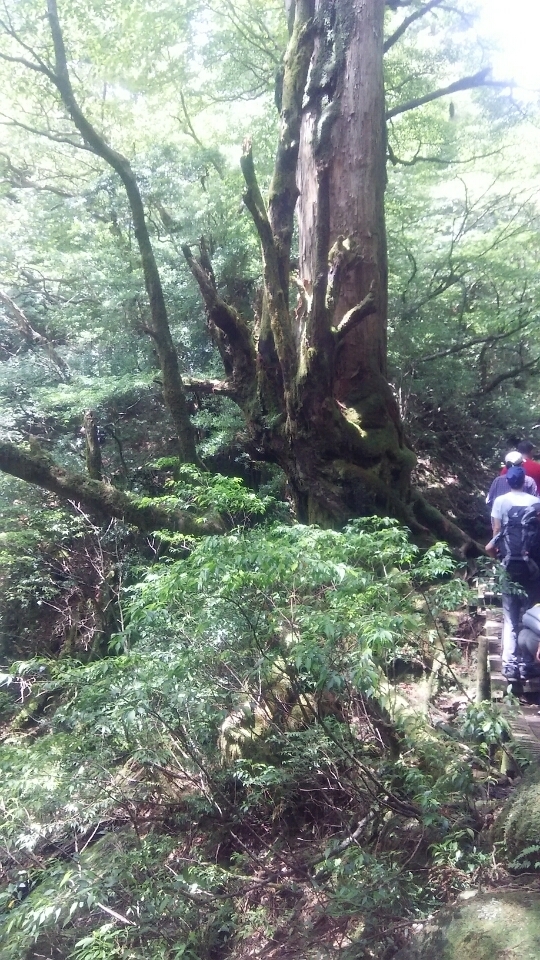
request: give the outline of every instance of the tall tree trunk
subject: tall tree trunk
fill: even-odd
[[[415,498],[411,497],[410,474],[416,458],[405,439],[396,402],[386,378],[387,266],[384,215],[385,162],[385,123],[382,63],[384,0],[297,0],[288,4],[291,35],[285,59],[280,136],[267,209],[259,190],[249,142],[245,143],[242,167],[247,188],[243,199],[251,213],[261,241],[264,281],[263,309],[257,332],[255,364],[240,369],[231,359],[240,355],[230,336],[232,310],[218,308],[206,290],[210,272],[203,256],[198,262],[187,249],[185,254],[204,295],[211,324],[219,334],[220,348],[237,380],[237,398],[264,453],[284,467],[302,520],[331,523],[378,510],[388,511],[419,529],[426,522],[414,520]],[[289,308],[289,273],[295,209],[297,207],[300,261],[296,306]]]
[[[284,65],[279,142],[267,207],[258,186],[250,141],[244,143],[242,168],[246,185],[245,200],[261,242],[264,284],[261,316],[257,319],[251,351],[241,317],[217,296],[217,287],[205,250],[198,260],[186,246],[183,253],[201,289],[231,387],[230,396],[237,401],[264,456],[280,464],[287,475],[301,520],[330,524],[375,512],[389,513],[410,526],[417,535],[429,533],[474,553],[479,547],[411,488],[410,477],[416,458],[406,439],[395,398],[386,377],[387,315],[387,262],[384,208],[386,138],[383,77],[383,33],[385,0],[285,0],[290,34]],[[389,49],[412,23],[440,4],[431,0],[411,13],[385,44]],[[485,82],[484,71],[418,100],[423,102]],[[295,209],[298,217],[299,272],[289,277]],[[393,109],[392,116],[416,106],[415,100]],[[296,305],[290,304],[291,278],[296,288]]]
[[[315,0],[316,36],[304,101],[298,165],[298,217],[301,287],[312,300],[305,324],[297,324],[297,343],[308,368],[310,351],[324,352],[330,381],[325,394],[309,385],[311,416],[323,416],[336,444],[332,469],[350,509],[368,508],[383,484],[399,499],[408,500],[410,470],[415,460],[404,438],[397,405],[386,379],[387,325],[387,260],[384,216],[385,164],[385,121],[383,71],[383,44],[384,0]],[[362,477],[355,467],[368,471],[371,477]],[[332,456],[320,451],[330,468]],[[328,337],[329,328],[339,331],[337,336]]]
[[[270,199],[269,216],[276,247],[283,246],[292,206],[287,183],[292,151],[285,155],[285,146],[297,143],[296,176],[300,264],[297,302],[286,366],[293,368],[292,408],[285,394],[285,429],[264,440],[287,472],[303,519],[330,522],[381,508],[403,517],[409,514],[409,477],[415,458],[405,441],[396,403],[386,378],[387,266],[384,217],[385,153],[384,87],[382,75],[384,0],[298,0],[285,71],[282,133]],[[277,298],[266,275],[266,305]],[[300,93],[299,76],[309,49],[309,61]],[[281,373],[283,349],[273,336]],[[261,392],[264,400],[268,376]]]

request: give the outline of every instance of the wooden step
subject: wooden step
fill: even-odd
[[[501,671],[494,671],[490,678],[492,689],[500,691],[504,688],[506,690],[510,685],[508,679],[502,675]],[[540,677],[525,681],[521,681],[520,686],[524,693],[531,694],[540,693]],[[517,680],[514,685],[518,686]]]
[[[488,640],[488,657],[492,697],[505,703],[503,698],[509,693],[532,695],[532,700],[540,700],[536,695],[540,694],[540,677],[511,685],[501,672],[502,666],[502,641],[503,613],[501,609],[501,597],[493,592],[493,585],[486,585],[483,592],[486,611],[486,616],[483,634]],[[533,761],[540,762],[540,712],[537,704],[529,704],[521,703],[518,715],[512,707],[507,716],[514,741],[530,756]]]

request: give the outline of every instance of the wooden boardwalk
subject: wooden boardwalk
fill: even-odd
[[[540,763],[540,717],[538,714],[538,705],[521,705],[519,715],[512,714],[507,717],[514,740],[529,754],[533,762]]]
[[[531,757],[533,761],[540,763],[540,726],[539,703],[521,704],[517,713],[509,709],[505,711],[514,739]],[[486,618],[483,632],[489,642],[489,660],[492,690],[492,695],[504,695],[508,688],[508,683],[501,673],[501,641],[503,616],[500,608],[486,607]],[[523,691],[527,694],[532,694],[540,692],[540,680],[533,680],[523,684]]]

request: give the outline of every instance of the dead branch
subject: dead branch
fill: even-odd
[[[366,318],[376,312],[376,300],[373,291],[374,284],[372,283],[370,290],[360,303],[346,313],[335,330],[339,342],[353,329]]]
[[[400,25],[393,34],[388,37],[383,46],[383,52],[386,53],[401,37],[412,24],[425,15],[431,10],[441,4],[444,0],[430,0],[424,6],[412,13],[402,21]]]
[[[15,321],[17,328],[31,346],[37,345],[46,350],[52,362],[56,368],[63,382],[67,382],[70,378],[71,374],[69,367],[62,357],[57,353],[49,339],[34,329],[25,314],[18,306],[4,291],[0,290],[0,301],[5,305]]]

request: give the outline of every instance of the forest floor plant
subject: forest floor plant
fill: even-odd
[[[136,584],[133,577],[122,590],[123,628],[110,639],[108,654],[89,662],[77,657],[20,662],[4,672],[4,691],[19,693],[4,704],[0,766],[5,786],[1,803],[0,959],[62,957],[66,960],[155,960],[239,958],[264,950],[267,957],[388,957],[406,926],[470,883],[491,857],[480,849],[481,808],[494,780],[489,758],[456,728],[431,723],[431,709],[413,710],[392,677],[398,660],[431,666],[442,645],[433,641],[437,624],[448,661],[456,658],[443,626],[443,614],[467,599],[466,583],[454,577],[455,563],[441,545],[422,554],[396,522],[367,517],[340,532],[271,522],[250,529],[247,522],[226,535],[194,541],[176,558],[166,551]],[[43,709],[17,725],[22,699],[46,694]],[[231,493],[230,516],[247,507],[239,492]],[[440,683],[456,684],[452,670]]]

